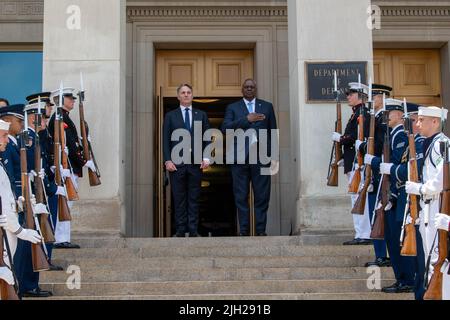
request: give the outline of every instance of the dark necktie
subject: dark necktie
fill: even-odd
[[[189,108],[185,108],[185,118],[184,120],[185,124],[185,128],[189,131],[191,131],[190,117],[189,112]]]

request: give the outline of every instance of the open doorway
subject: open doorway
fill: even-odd
[[[213,236],[237,236],[238,230],[237,213],[234,200],[232,185],[232,179],[230,167],[224,164],[214,164],[203,172],[202,189],[199,204],[199,224],[198,231],[200,235],[204,237]],[[211,128],[220,129],[222,124],[226,108],[230,104],[239,100],[242,97],[224,97],[220,98],[214,97],[211,98],[203,97],[193,100],[193,108],[199,109],[207,113]],[[165,221],[166,236],[175,233],[175,229],[174,216],[171,209],[173,206],[170,188],[166,188],[164,198],[167,204],[163,206]],[[166,113],[179,107],[179,101],[174,97],[167,97],[162,100],[163,108],[162,119]],[[225,150],[221,150],[224,155]],[[165,184],[167,186],[167,178]]]

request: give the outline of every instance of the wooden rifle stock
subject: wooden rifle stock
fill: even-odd
[[[419,201],[417,195],[410,194],[409,199],[409,210],[412,222],[405,226],[405,235],[401,251],[401,256],[417,256],[416,231],[415,227],[415,223],[418,217],[419,211]],[[407,130],[408,135],[409,151],[409,181],[415,182],[419,182],[418,169],[417,164],[415,142],[414,134],[412,128],[411,124],[410,119],[406,118],[407,126]]]
[[[364,184],[361,190],[353,208],[351,212],[354,214],[364,215],[366,201],[367,195],[368,190],[371,183],[372,174],[371,165],[365,165],[365,177]],[[370,132],[367,145],[367,153],[373,156],[374,152],[374,144],[375,122],[375,116],[373,110],[372,110],[370,118]]]
[[[434,269],[428,288],[424,296],[424,300],[442,300],[442,296],[443,274],[441,269],[445,261],[448,257],[448,231],[438,229],[438,247],[439,253],[437,262],[433,265]],[[440,212],[447,215],[450,215],[450,173],[448,157],[448,146],[447,142],[441,142],[441,150],[444,151],[445,158],[443,170],[443,190],[441,196],[441,205]],[[445,150],[442,150],[442,143],[444,146]]]
[[[0,300],[19,300],[19,298],[17,294],[14,286],[9,284],[4,280],[0,278]],[[0,228],[0,267],[4,267],[7,268],[7,266],[3,259],[4,245],[4,237],[6,236],[3,231],[3,228]],[[0,215],[2,215],[2,206],[1,197],[0,200]],[[12,261],[12,257],[9,257],[10,261]]]
[[[35,147],[34,154],[35,158],[35,170],[38,174],[35,178],[34,183],[36,202],[39,203],[44,204],[44,197],[43,182],[39,174],[42,168],[41,148],[40,144],[39,131],[41,120],[42,114],[35,114],[35,122],[34,120],[36,130]],[[41,233],[46,243],[55,243],[54,233],[52,228],[49,222],[49,214],[45,212],[36,212],[36,214],[39,214],[39,220]]]
[[[61,120],[59,119],[58,110],[55,115],[54,132],[54,155],[55,177],[55,181],[58,187],[63,187],[64,185],[61,174],[60,167],[61,152],[60,133],[60,128],[61,130],[60,124]],[[72,221],[71,216],[66,197],[62,195],[58,195],[58,221]]]
[[[380,208],[376,209],[375,214],[375,218],[370,235],[371,239],[383,240],[385,232],[384,233],[385,221],[385,209],[389,202],[390,198],[390,176],[385,174],[382,177],[380,193],[381,193],[381,204]],[[390,145],[389,138],[388,115],[388,111],[383,112],[383,124],[386,129],[383,146],[383,162],[388,163],[390,162]]]
[[[359,150],[354,150],[358,153],[357,154],[358,169],[354,171],[351,182],[350,181],[348,192],[354,194],[358,193],[361,181],[361,172],[363,164],[363,157]],[[364,119],[363,110],[361,106],[360,110],[360,114],[358,118],[358,139],[362,141],[364,140]]]
[[[342,158],[342,150],[340,142],[334,142],[333,149],[333,154],[329,167],[329,173],[327,181],[327,186],[333,186],[338,187],[338,163]],[[341,107],[341,103],[337,100],[336,107],[336,114],[337,118],[335,124],[335,132],[342,133]]]
[[[36,226],[34,220],[34,215],[32,206],[30,198],[31,194],[31,191],[29,187],[29,183],[27,169],[27,158],[25,141],[29,138],[24,130],[21,135],[20,161],[21,169],[21,173],[22,195],[25,199],[24,208],[26,220],[26,225],[27,229],[36,230]],[[49,265],[41,244],[35,244],[31,244],[32,261],[33,271],[36,272],[44,271],[49,269]]]
[[[91,160],[91,153],[93,153],[91,146],[88,140],[88,138],[84,113],[84,92],[79,92],[79,107],[80,125],[80,129],[82,137],[83,155],[86,161]],[[97,186],[101,184],[100,175],[97,171],[93,171],[88,167],[88,171],[90,186]]]
[[[61,160],[63,168],[64,169],[69,169],[68,157],[65,151],[66,145],[65,133],[64,126],[64,122],[60,120],[60,132],[61,136],[60,140],[62,153],[61,151]],[[75,201],[79,200],[78,192],[77,191],[71,177],[65,177],[65,184],[67,193],[67,197],[69,201]]]

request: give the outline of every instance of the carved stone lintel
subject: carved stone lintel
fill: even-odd
[[[279,7],[213,7],[187,7],[182,8],[162,7],[127,7],[127,16],[129,21],[139,20],[151,18],[160,18],[164,19],[183,18],[190,19],[194,18],[207,19],[218,19],[216,18],[243,20],[241,19],[271,20],[275,19],[280,20],[287,20],[287,6],[281,6]]]

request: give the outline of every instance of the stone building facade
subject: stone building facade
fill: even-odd
[[[332,230],[351,229],[350,203],[342,172],[339,188],[326,188],[326,175],[331,145],[330,137],[335,119],[334,103],[313,103],[307,100],[305,66],[308,62],[351,61],[367,61],[367,73],[377,81],[392,84],[397,97],[404,96],[422,103],[429,101],[450,105],[450,88],[444,85],[450,82],[450,1],[374,1],[364,0],[184,1],[108,0],[26,0],[0,1],[0,50],[43,50],[43,90],[55,90],[62,79],[67,85],[79,88],[79,73],[83,72],[87,95],[86,116],[91,124],[94,148],[102,175],[102,185],[94,189],[82,181],[80,199],[74,207],[74,230],[119,233],[131,237],[146,237],[156,235],[159,195],[157,156],[158,108],[172,97],[169,84],[161,74],[170,76],[170,69],[157,69],[172,58],[182,62],[171,65],[194,72],[192,81],[209,83],[207,62],[221,59],[228,62],[216,65],[220,82],[220,68],[236,62],[239,67],[224,69],[223,80],[232,91],[221,92],[206,88],[199,98],[227,98],[239,96],[229,78],[253,75],[258,83],[259,97],[273,102],[280,128],[280,171],[272,180],[272,196],[269,210],[268,231],[269,235],[285,235],[298,233],[302,230]],[[373,13],[379,14],[381,24],[373,30],[366,24]],[[247,62],[234,57],[244,52],[250,54],[250,68],[244,72],[240,69]],[[350,109],[343,107],[343,121],[348,119]],[[192,52],[205,58],[191,60]],[[166,92],[158,89],[165,84]],[[161,100],[163,94],[168,100]],[[161,55],[169,58],[161,60]]]

